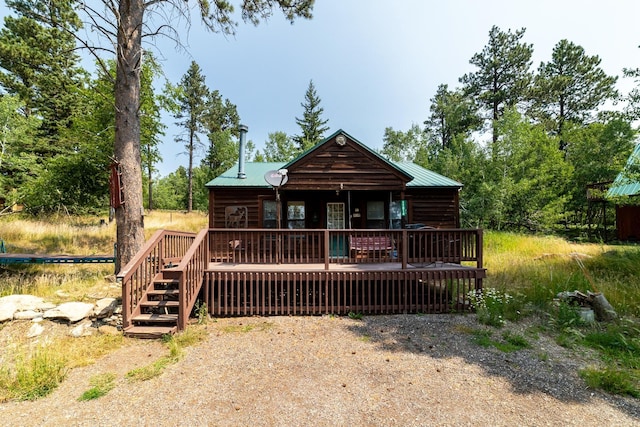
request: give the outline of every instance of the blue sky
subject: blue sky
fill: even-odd
[[[309,81],[313,80],[330,129],[327,135],[341,128],[372,148],[380,148],[385,127],[406,131],[414,123],[421,124],[427,118],[430,99],[441,82],[456,88],[460,76],[474,70],[468,60],[486,45],[490,28],[495,24],[503,30],[526,28],[524,41],[534,44],[534,67],[549,59],[554,45],[564,38],[584,47],[588,54],[601,56],[603,69],[611,75],[621,75],[623,67],[640,67],[640,34],[637,22],[640,12],[640,2],[633,0],[592,1],[548,0],[527,1],[469,0],[427,1],[421,0],[317,0],[312,21],[298,20],[292,26],[278,14],[257,27],[241,23],[234,38],[208,33],[194,22],[187,40],[189,54],[176,52],[170,43],[160,43],[166,59],[163,65],[168,78],[176,83],[186,71],[192,58],[201,66],[208,85],[236,104],[243,123],[249,127],[248,138],[261,148],[270,132],[281,130],[291,135],[299,131],[294,118],[303,116],[301,106]],[[169,128],[162,150],[165,159],[159,170],[165,175],[187,160]],[[632,82],[619,82],[620,89],[627,92]]]
[[[584,1],[564,0],[509,1],[505,0],[454,0],[440,1],[418,0],[316,0],[313,20],[297,20],[292,26],[278,13],[257,27],[240,23],[235,38],[206,32],[195,17],[189,31],[180,26],[187,52],[176,50],[174,41],[158,39],[156,43],[166,77],[176,84],[185,73],[193,59],[200,65],[209,87],[217,90],[237,106],[242,122],[249,127],[248,137],[261,149],[270,132],[283,131],[292,136],[299,131],[294,118],[302,116],[301,103],[310,80],[314,81],[330,129],[327,135],[341,128],[371,148],[380,148],[385,127],[406,131],[414,122],[421,125],[428,115],[429,101],[441,82],[457,88],[459,77],[474,70],[468,59],[486,45],[490,28],[495,24],[503,30],[526,28],[524,41],[534,44],[534,69],[543,61],[548,61],[555,43],[565,38],[585,48],[587,54],[601,56],[603,69],[609,74],[620,76],[624,67],[640,67],[640,34],[638,23],[640,4],[637,0]],[[163,161],[158,168],[163,177],[188,161],[183,147],[173,140],[179,129],[175,128],[171,117],[166,117],[167,133],[161,146]],[[619,79],[619,88],[626,93],[632,85],[631,81]]]

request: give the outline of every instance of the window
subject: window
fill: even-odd
[[[262,211],[263,209],[263,228],[277,228],[277,205],[275,200],[263,200]]]
[[[304,202],[292,202],[287,202],[287,228],[292,229],[301,229],[305,228],[305,206]]]
[[[382,229],[386,228],[385,221],[384,201],[367,201],[367,228]]]

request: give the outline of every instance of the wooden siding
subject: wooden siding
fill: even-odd
[[[640,241],[640,206],[617,206],[616,209],[617,234],[617,238],[624,241],[628,240],[635,241]]]
[[[210,189],[209,206],[209,228],[226,228],[225,219],[225,208],[233,206],[243,206],[247,208],[248,215],[246,228],[258,228],[262,227],[262,223],[261,200],[266,199],[275,200],[275,192],[271,189],[222,188]]]
[[[400,190],[405,188],[405,183],[411,179],[360,146],[347,139],[346,145],[342,146],[336,144],[334,139],[320,147],[314,152],[291,165],[289,169],[289,183],[285,186],[290,190],[350,190],[393,189]]]
[[[457,189],[408,189],[406,193],[409,201],[409,223],[422,223],[426,225],[438,228],[459,228],[460,224],[459,215],[459,198]]]

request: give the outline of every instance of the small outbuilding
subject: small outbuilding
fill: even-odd
[[[630,156],[624,169],[617,177],[607,192],[607,199],[613,201],[616,206],[616,222],[617,236],[618,240],[629,241],[640,241],[640,143],[635,148]]]

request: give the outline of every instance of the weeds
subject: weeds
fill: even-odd
[[[103,373],[95,376],[91,378],[90,382],[91,388],[83,393],[78,400],[81,401],[86,401],[96,399],[101,397],[107,394],[111,390],[115,387],[115,375],[111,373]]]
[[[150,364],[130,371],[126,374],[126,378],[132,381],[147,381],[160,375],[167,367],[180,361],[183,356],[185,348],[196,344],[204,340],[208,333],[202,328],[189,327],[181,333],[174,335],[164,335],[163,340],[169,351],[168,355],[162,357]]]

